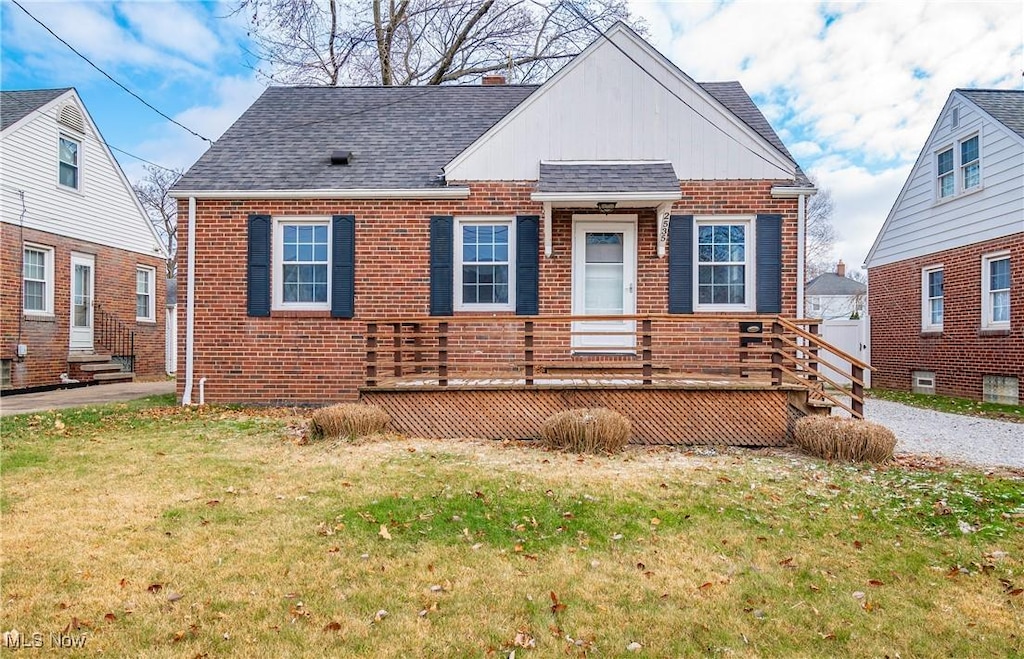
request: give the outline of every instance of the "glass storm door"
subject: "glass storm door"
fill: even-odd
[[[636,222],[602,221],[577,220],[574,230],[573,251],[573,314],[607,316],[634,315],[636,307],[635,284]],[[635,321],[601,320],[574,323],[572,348],[582,352],[632,352],[635,348]]]
[[[93,308],[94,286],[94,255],[75,254],[71,255],[71,301],[70,350],[93,350]]]

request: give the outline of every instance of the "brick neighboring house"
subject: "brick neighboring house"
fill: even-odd
[[[1020,384],[1024,376],[1024,91],[959,89],[952,91],[866,260],[869,276],[872,358],[875,386],[1020,404]]]
[[[107,147],[75,89],[0,91],[0,166],[4,177],[0,196],[0,287],[0,326],[4,392],[58,386],[70,379],[81,383],[128,380],[135,376],[164,374],[164,259],[160,243],[121,169]]]
[[[180,353],[178,394],[185,403],[195,402],[200,378],[208,401],[317,402],[356,400],[366,377],[367,323],[381,317],[437,317],[575,314],[782,314],[793,318],[801,306],[802,248],[798,243],[805,199],[815,191],[739,82],[696,83],[623,24],[617,24],[542,86],[508,85],[487,78],[481,86],[322,88],[269,88],[180,180],[172,194],[179,198]],[[556,358],[587,351],[589,326],[549,350]],[[483,359],[509,348],[493,338],[472,347]],[[623,352],[637,352],[633,337],[621,337]],[[603,329],[633,325],[611,319]]]

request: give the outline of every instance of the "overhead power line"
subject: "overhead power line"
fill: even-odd
[[[213,141],[181,123],[166,114],[151,104],[105,71],[76,49],[30,12],[17,0],[11,1],[28,16],[64,45],[95,69],[116,85],[165,119],[185,130],[191,134],[211,144]]]

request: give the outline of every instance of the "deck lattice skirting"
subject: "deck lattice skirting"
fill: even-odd
[[[764,446],[784,445],[791,431],[789,397],[796,392],[779,389],[753,388],[749,389],[609,388],[577,389],[547,388],[467,389],[445,390],[438,388],[363,390],[362,400],[382,407],[391,415],[393,430],[407,435],[444,438],[478,437],[496,439],[538,438],[543,421],[557,412],[578,407],[606,407],[624,415],[632,424],[631,443],[646,445],[683,445],[702,444]]]

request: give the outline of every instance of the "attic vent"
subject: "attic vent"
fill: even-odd
[[[332,165],[348,165],[352,156],[352,152],[345,150],[336,150],[332,151],[330,160]]]
[[[960,123],[960,118],[959,107],[955,107],[951,109],[950,120],[951,129],[955,129],[959,127]]]
[[[78,108],[73,105],[65,105],[60,109],[58,117],[58,123],[62,124],[67,127],[84,134],[84,123],[83,118]]]

